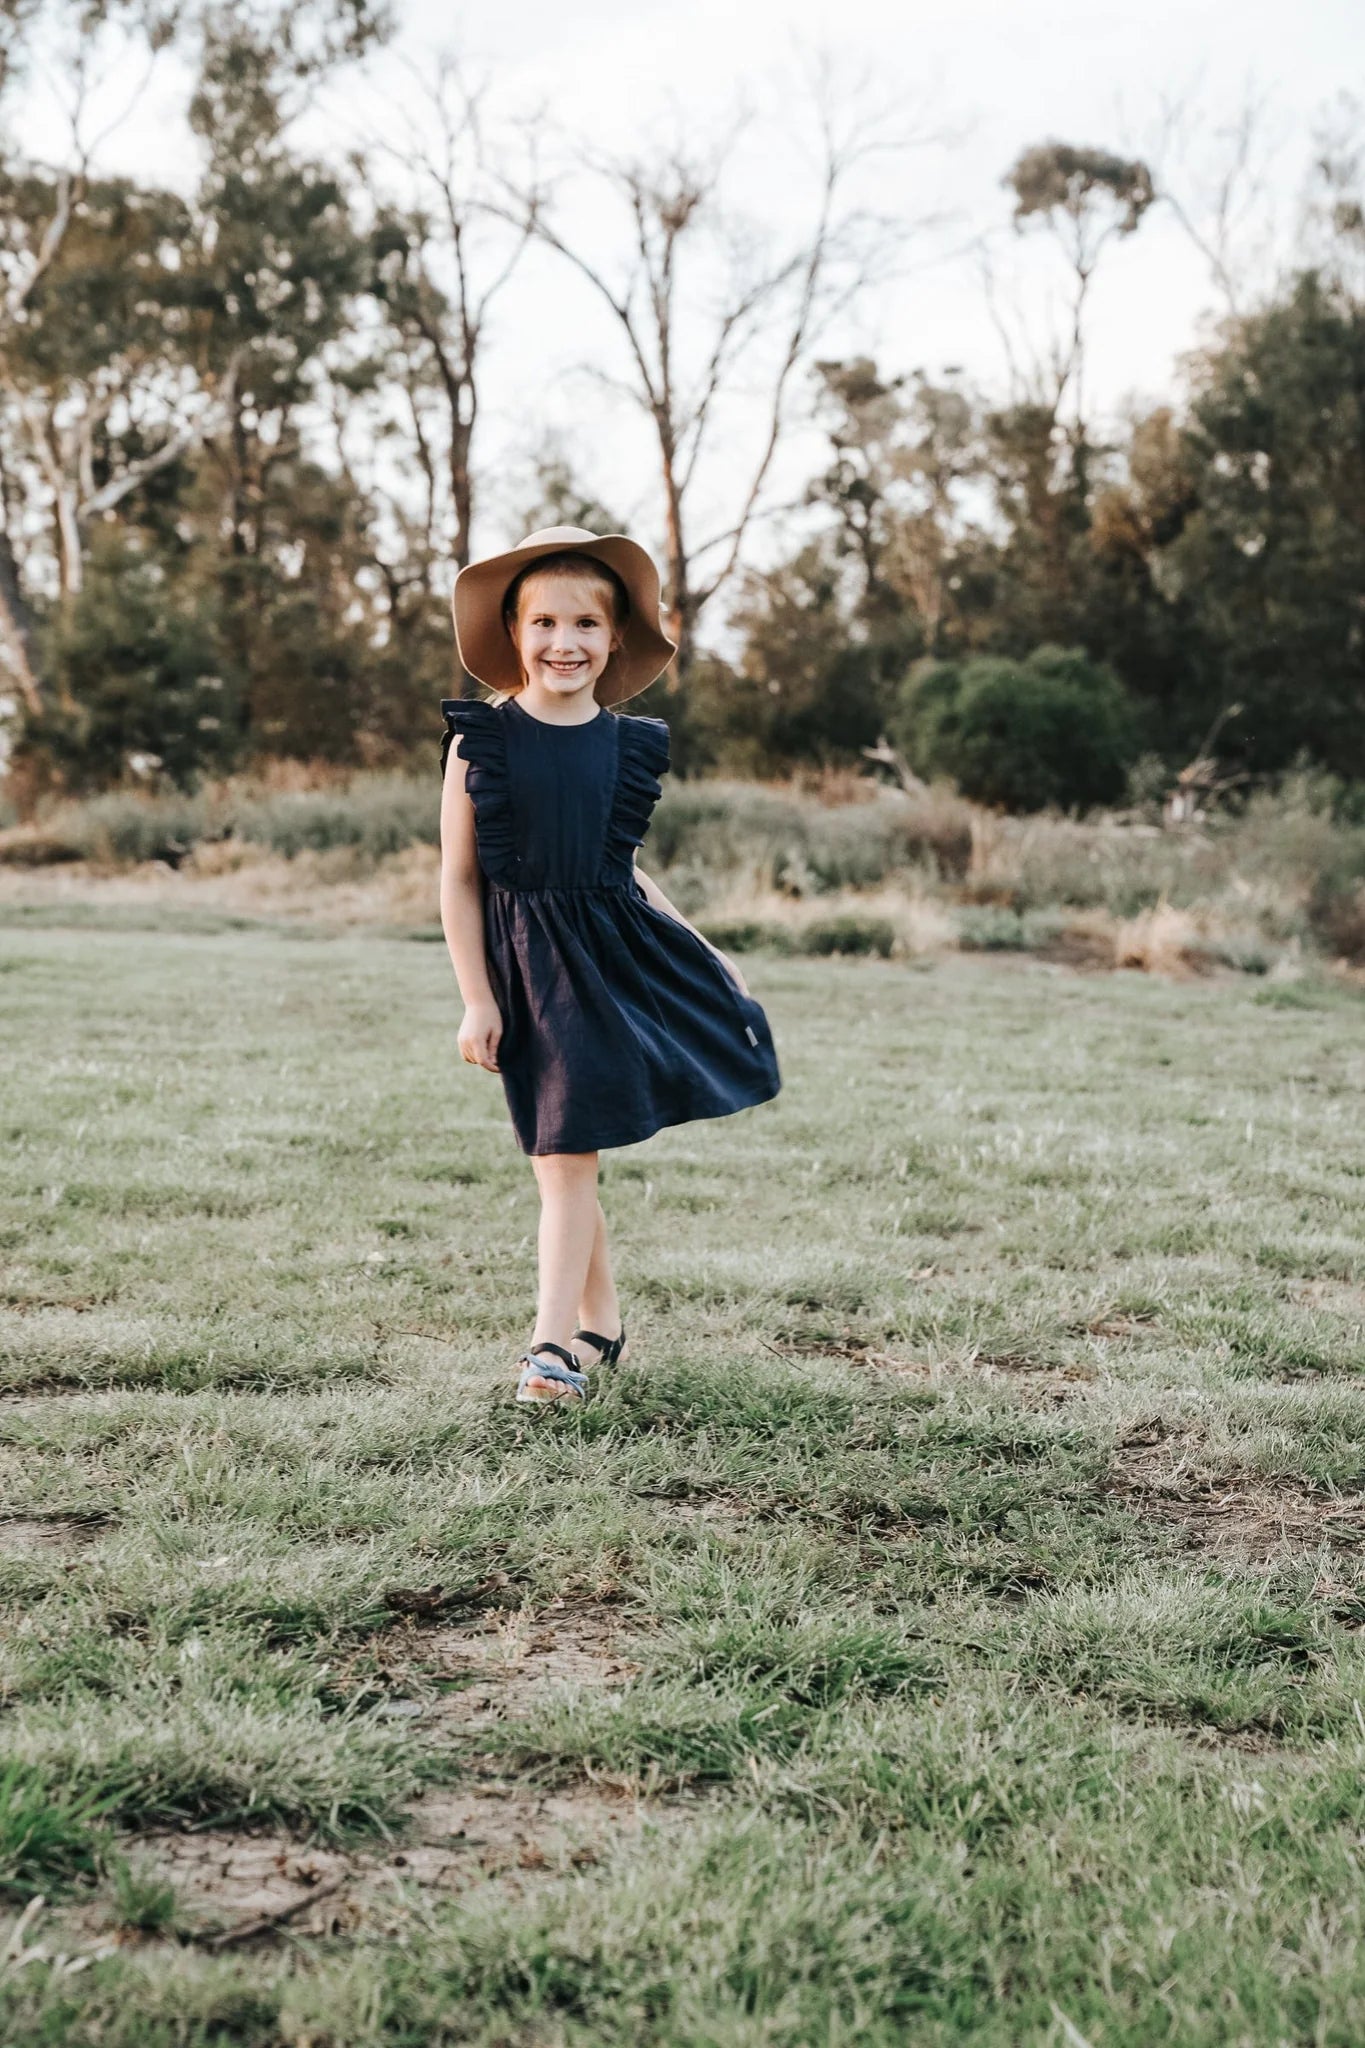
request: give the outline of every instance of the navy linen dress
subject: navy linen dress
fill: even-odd
[[[687,927],[650,905],[632,868],[668,767],[669,735],[664,721],[601,710],[589,723],[561,727],[536,718],[512,698],[499,705],[473,700],[445,701],[442,767],[457,735],[475,816],[489,978],[504,1023],[498,1058],[517,1142],[528,1155],[587,1152],[637,1143],[664,1126],[729,1114],[775,1097],[781,1084],[770,1029],[759,1002],[744,995],[712,951]]]

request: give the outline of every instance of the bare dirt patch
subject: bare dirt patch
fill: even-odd
[[[1318,1278],[1297,1283],[1292,1291],[1295,1303],[1313,1310],[1326,1311],[1365,1325],[1365,1283],[1329,1278]]]
[[[112,1516],[100,1513],[0,1517],[0,1555],[39,1555],[77,1550],[98,1538],[112,1523]]]
[[[624,1692],[639,1669],[619,1644],[620,1620],[601,1602],[564,1600],[543,1613],[475,1611],[456,1624],[410,1618],[386,1642],[387,1710],[413,1719],[425,1739],[470,1738],[463,1782],[453,1788],[431,1789],[408,1806],[406,1839],[387,1851],[357,1853],[304,1849],[277,1835],[160,1836],[141,1844],[176,1887],[185,1913],[198,1925],[245,1929],[244,1939],[263,1939],[272,1929],[252,1924],[288,1912],[288,1926],[306,1935],[338,1932],[372,1920],[409,1885],[448,1893],[491,1879],[519,1882],[592,1864],[639,1831],[650,1811],[634,1783],[600,1777],[548,1792],[505,1778],[492,1758],[479,1754],[478,1737],[501,1724],[530,1718],[558,1687]],[[487,1598],[498,1598],[499,1588],[488,1581]]]
[[[972,1353],[968,1362],[973,1369],[987,1376],[1046,1375],[1052,1377],[1058,1376],[1074,1381],[1085,1381],[1094,1378],[1094,1370],[1087,1365],[1058,1366],[1051,1360],[1016,1351],[1008,1351],[994,1354]]]
[[[1088,1363],[1059,1364],[1018,1351],[995,1354],[971,1353],[965,1360],[949,1361],[908,1357],[864,1343],[832,1342],[793,1342],[767,1347],[784,1355],[837,1357],[852,1367],[867,1370],[884,1377],[917,1382],[935,1387],[954,1377],[966,1375],[985,1380],[1007,1380],[1015,1383],[1022,1404],[1034,1407],[1059,1406],[1099,1377],[1095,1367]]]
[[[77,1315],[87,1314],[110,1305],[114,1298],[111,1292],[98,1296],[63,1296],[22,1293],[14,1289],[0,1290],[0,1309],[19,1315],[47,1312]]]
[[[881,1356],[869,1340],[854,1337],[813,1336],[809,1337],[781,1337],[771,1341],[765,1340],[765,1348],[783,1358],[836,1358],[852,1364],[866,1364]]]
[[[577,1606],[569,1603],[535,1617],[522,1613],[489,1616],[459,1627],[437,1627],[422,1634],[420,1668],[425,1679],[443,1688],[433,1716],[445,1728],[471,1733],[503,1722],[528,1718],[543,1706],[548,1688],[567,1686],[622,1694],[640,1670],[620,1644],[620,1622],[610,1609],[594,1603]]]
[[[458,1788],[431,1791],[410,1805],[405,1840],[383,1850],[357,1852],[303,1845],[277,1832],[150,1833],[124,1843],[124,1853],[174,1887],[179,1931],[212,1946],[234,1946],[271,1937],[286,1927],[297,1935],[320,1936],[345,1932],[403,1905],[404,1888],[451,1894],[491,1880],[519,1882],[592,1865],[639,1833],[649,1809],[628,1787],[586,1784],[558,1792],[537,1793],[501,1780],[480,1780]]]
[[[1189,1549],[1244,1562],[1265,1563],[1327,1547],[1339,1551],[1365,1550],[1365,1495],[1338,1495],[1285,1476],[1219,1472],[1209,1463],[1200,1433],[1173,1431],[1158,1421],[1134,1431],[1116,1451],[1106,1488],[1107,1493],[1154,1522],[1181,1530]]]

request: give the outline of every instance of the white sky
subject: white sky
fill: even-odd
[[[554,123],[612,149],[645,144],[673,126],[703,136],[743,96],[778,116],[736,160],[736,194],[776,239],[802,218],[801,161],[781,139],[781,108],[798,106],[801,63],[825,48],[849,77],[869,74],[875,92],[956,133],[950,146],[925,150],[866,190],[879,207],[953,216],[940,232],[922,239],[908,275],[870,298],[823,352],[872,352],[887,373],[959,365],[976,385],[1003,392],[1005,361],[966,242],[989,229],[1036,333],[1056,270],[1041,241],[1013,239],[1001,177],[1023,147],[1049,137],[1143,153],[1164,95],[1187,93],[1199,109],[1189,179],[1218,154],[1217,132],[1253,88],[1270,98],[1270,190],[1246,254],[1288,247],[1313,117],[1343,91],[1365,95],[1365,8],[1356,0],[1153,0],[1120,8],[1082,0],[574,0],[475,0],[457,10],[446,0],[395,0],[403,27],[398,48],[420,66],[452,42],[509,114],[545,108]],[[519,473],[548,429],[564,433],[588,483],[651,541],[659,535],[648,444],[639,424],[583,369],[622,370],[616,335],[561,263],[538,254],[499,303],[486,358],[477,459],[488,481],[477,541],[486,548],[514,537]],[[1135,237],[1110,247],[1094,292],[1089,348],[1092,399],[1103,411],[1165,396],[1215,297],[1203,265],[1170,217],[1153,212]],[[375,61],[369,80],[334,84],[305,131],[313,148],[339,147],[378,124],[400,136],[418,96],[411,77],[392,52]],[[105,152],[106,162],[151,177],[186,183],[194,165],[181,119],[184,79],[165,72]],[[760,409],[741,397],[726,420],[726,444],[707,478],[705,513],[724,521]],[[569,191],[564,223],[606,247],[607,222]],[[820,450],[812,436],[792,449],[778,492],[789,495]],[[38,98],[27,107],[28,144],[42,151]]]

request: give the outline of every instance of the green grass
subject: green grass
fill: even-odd
[[[0,1609],[0,1888],[42,1953],[0,1974],[0,2032],[9,2044],[285,2048],[844,2044],[1353,2044],[1365,2036],[1365,1398],[1365,1181],[1360,1140],[1365,1008],[1343,990],[1070,975],[1025,961],[759,960],[751,977],[774,1022],[786,1085],[775,1105],[607,1156],[603,1181],[636,1357],[581,1414],[528,1417],[507,1399],[534,1300],[535,1195],[494,1082],[458,1062],[455,994],[438,948],[273,931],[106,930],[87,924],[0,933]],[[554,1797],[605,1783],[642,1790],[646,1825],[585,1865],[486,1875],[473,1854],[459,1889],[395,1885],[326,1935],[297,1930],[217,1954],[192,1939],[194,1909],[156,1860],[154,1830],[264,1830],[329,1853],[388,1853],[421,1787],[468,1787],[488,1776]],[[503,1572],[509,1624],[552,1639],[565,1614],[609,1619],[629,1666],[609,1687],[546,1679],[527,1712],[469,1732],[428,1630],[389,1611],[386,1588],[469,1588]]]

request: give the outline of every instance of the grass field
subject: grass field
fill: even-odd
[[[455,993],[439,947],[377,937],[109,928],[0,930],[0,1501],[0,1889],[14,1930],[0,1964],[0,2036],[14,2048],[511,2044],[822,2044],[1358,2044],[1365,2036],[1365,1144],[1365,1004],[1329,987],[1080,975],[1032,964],[754,961],[785,1072],[777,1103],[608,1156],[603,1180],[636,1356],[580,1414],[526,1415],[507,1399],[533,1302],[535,1202],[495,1081],[457,1062]]]

